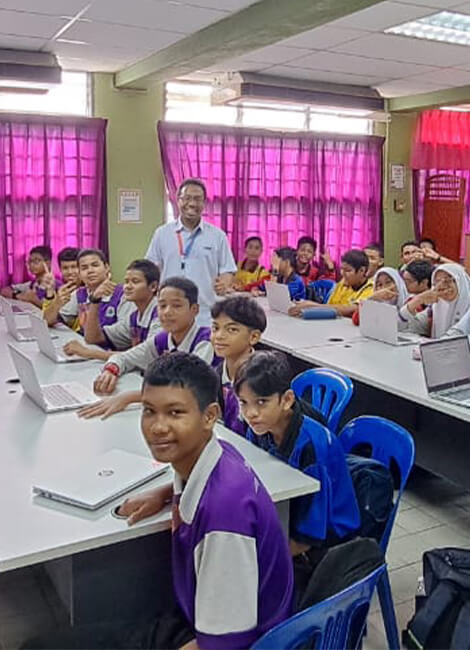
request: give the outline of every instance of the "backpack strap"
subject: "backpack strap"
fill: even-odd
[[[426,599],[423,605],[416,613],[408,625],[408,630],[417,646],[423,648],[428,647],[428,640],[436,624],[445,611],[458,595],[459,591],[456,585],[448,581],[441,581]]]
[[[470,647],[470,601],[465,601],[459,613],[455,626],[450,646],[451,650],[468,650]]]

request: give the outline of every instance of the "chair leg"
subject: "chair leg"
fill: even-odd
[[[400,645],[396,617],[394,608],[388,572],[387,569],[378,581],[377,588],[382,614],[389,650],[400,650]]]

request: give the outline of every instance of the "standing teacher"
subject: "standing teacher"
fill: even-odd
[[[204,183],[200,180],[188,178],[182,182],[178,189],[177,198],[179,215],[177,220],[158,227],[155,231],[145,257],[156,263],[160,267],[162,281],[169,277],[182,276],[192,280],[198,286],[200,313],[198,319],[200,325],[210,325],[210,310],[216,299],[216,295],[224,295],[232,283],[233,275],[237,269],[226,234],[219,228],[202,220],[201,216],[207,195]]]

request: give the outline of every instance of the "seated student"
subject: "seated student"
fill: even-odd
[[[73,247],[66,247],[59,252],[58,257],[58,264],[62,278],[63,284],[57,288],[55,277],[50,270],[44,277],[44,284],[46,288],[46,293],[45,298],[42,304],[42,310],[45,312],[50,309],[59,309],[69,301],[71,293],[80,286],[80,278],[78,264],[78,256],[80,249]],[[71,328],[75,331],[79,331],[80,327],[79,317],[71,324]]]
[[[165,503],[172,500],[172,577],[180,623],[172,626],[171,635],[165,615],[150,624],[132,620],[123,625],[126,612],[118,612],[118,620],[91,626],[77,626],[50,639],[41,639],[40,648],[164,648],[218,649],[249,648],[267,631],[291,615],[293,595],[293,576],[291,559],[275,506],[265,488],[246,461],[229,443],[217,439],[213,429],[220,412],[217,402],[217,378],[215,372],[198,357],[183,352],[158,358],[146,371],[142,392],[141,430],[155,461],[172,463],[175,474],[173,484],[127,500],[120,508],[120,514],[129,515],[132,522],[161,510]],[[176,612],[170,620],[175,621]]]
[[[420,260],[424,258],[424,252],[420,247],[417,241],[413,240],[405,241],[401,246],[401,264],[399,268],[400,272],[403,272],[406,267],[406,265],[415,260]]]
[[[233,287],[235,291],[250,291],[259,286],[270,277],[270,273],[259,263],[259,259],[263,251],[262,239],[258,236],[253,236],[246,239],[245,244],[245,258],[237,264],[237,271],[235,275]]]
[[[373,278],[373,292],[368,299],[394,305],[399,309],[406,303],[409,298],[405,282],[397,270],[391,267],[382,267]],[[353,314],[352,320],[355,325],[359,325],[360,319],[360,307],[359,310]]]
[[[258,343],[267,323],[265,312],[255,299],[241,296],[234,296],[215,303],[211,310],[212,320],[212,326],[211,341],[216,355],[224,360],[217,368],[221,384],[219,399],[224,423],[228,428],[243,435],[247,426],[240,417],[238,400],[233,390],[233,380],[238,367],[252,354],[254,346]]]
[[[364,251],[357,249],[352,249],[344,254],[341,259],[341,274],[342,278],[331,293],[327,303],[328,307],[333,309],[342,316],[351,317],[358,308],[359,301],[367,299],[373,293],[373,283],[371,278],[368,278],[368,258]],[[312,301],[302,301],[297,305],[292,306],[289,310],[289,315],[298,317],[302,317],[304,311],[312,308],[325,307]]]
[[[317,243],[312,237],[306,236],[301,236],[297,242],[296,259],[296,272],[301,278],[306,288],[308,287],[311,282],[324,278],[329,279],[336,280],[336,271],[334,263],[329,255],[327,251],[321,256],[324,263],[325,268],[321,270],[319,265],[314,260],[317,247]]]
[[[110,394],[115,390],[120,376],[127,372],[138,369],[145,370],[158,356],[179,351],[193,353],[211,365],[217,365],[221,360],[214,355],[214,350],[210,341],[211,329],[207,327],[197,325],[196,318],[199,311],[197,286],[188,278],[175,277],[166,279],[160,286],[157,296],[158,313],[162,329],[156,335],[149,338],[143,343],[127,351],[115,354],[110,357],[94,384],[95,392],[103,394]],[[78,410],[79,416],[89,418],[100,416],[104,419],[115,413],[122,411],[131,404],[140,402],[141,396],[140,391],[127,391]]]
[[[399,316],[406,324],[408,330],[427,337],[439,338],[445,335],[451,328],[455,326],[470,308],[470,279],[463,267],[457,264],[444,264],[437,267],[432,274],[432,288],[417,295],[399,310]],[[422,304],[428,307],[423,311],[417,311]]]
[[[376,243],[369,243],[363,249],[368,258],[369,262],[368,277],[373,278],[377,271],[384,266],[384,255],[383,248],[380,244]]]
[[[303,300],[306,296],[305,286],[301,278],[296,272],[296,250],[290,247],[283,247],[275,250],[272,256],[272,264],[273,272],[277,279],[278,283],[284,284],[288,285],[291,300]]]
[[[234,383],[234,388],[240,402],[240,411],[250,427],[245,435],[250,441],[303,472],[320,480],[321,484],[320,492],[293,500],[291,504],[290,527],[290,548],[294,556],[311,550],[312,563],[319,556],[326,546],[347,538],[359,528],[360,516],[352,482],[341,445],[337,438],[304,413],[291,388],[292,373],[286,356],[279,352],[260,351],[255,353],[238,369]]]
[[[431,279],[434,268],[432,264],[424,259],[422,260],[417,260],[409,263],[402,272],[402,276],[406,286],[409,296],[407,301],[408,303],[413,297],[426,291],[431,288]],[[426,305],[422,304],[417,307],[416,311],[421,311],[426,308]]]
[[[72,327],[78,316],[80,324],[80,331],[86,333],[88,311],[96,310],[101,327],[111,325],[120,320],[127,320],[134,306],[123,298],[123,285],[113,283],[110,278],[110,268],[103,252],[97,249],[82,249],[77,258],[79,268],[80,278],[83,285],[69,293],[67,302],[61,306],[56,303],[49,306],[44,312],[44,317],[50,326],[60,321]],[[112,347],[108,343],[107,347]]]
[[[101,327],[98,316],[98,311],[93,305],[88,313],[85,339],[89,343],[100,345],[110,342],[115,350],[125,350],[144,342],[151,331],[155,331],[159,326],[156,294],[160,277],[159,268],[151,260],[141,259],[128,264],[124,280],[124,297],[136,307],[127,320],[119,320],[114,324]],[[107,360],[114,352],[84,345],[75,340],[67,343],[64,347],[65,353],[91,359]]]
[[[450,259],[443,256],[437,252],[436,244],[434,240],[430,238],[421,238],[419,244],[420,248],[423,252],[424,258],[429,260],[436,265],[446,263],[456,263],[455,261]]]
[[[22,283],[15,284],[10,287],[6,287],[1,290],[1,295],[8,298],[13,298],[27,302],[41,308],[46,295],[46,286],[43,279],[50,273],[52,254],[50,246],[45,245],[43,246],[35,246],[29,252],[27,260],[27,268],[30,275],[35,276],[33,280]]]

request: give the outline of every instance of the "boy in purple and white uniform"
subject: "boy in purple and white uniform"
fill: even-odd
[[[193,353],[215,367],[221,360],[215,356],[213,347],[210,341],[211,328],[198,326],[196,320],[199,309],[198,300],[198,288],[192,281],[186,278],[175,277],[169,278],[160,285],[157,298],[159,317],[162,328],[156,335],[149,338],[143,343],[129,350],[112,355],[95,381],[94,389],[97,393],[108,394],[114,391],[121,375],[137,369],[144,370],[156,359],[163,355],[177,351]],[[79,415],[88,418],[98,416],[106,417],[123,410],[132,403],[141,401],[141,391],[127,391],[84,408],[78,411]]]
[[[45,282],[45,278],[49,276],[51,271],[52,252],[50,246],[44,245],[33,247],[29,252],[27,260],[27,268],[30,275],[34,276],[34,279],[21,283],[16,283],[10,287],[6,287],[1,290],[1,295],[8,298],[13,298],[27,302],[41,308],[46,296],[48,287]],[[60,284],[55,277],[53,281],[55,289],[59,288]]]
[[[252,354],[254,347],[259,341],[267,323],[264,310],[255,299],[243,296],[233,296],[215,303],[211,310],[212,322],[212,329],[211,340],[216,354],[223,359],[223,364],[219,365],[217,370],[220,380],[219,402],[221,407],[224,424],[234,432],[244,435],[246,428],[246,422],[241,418],[238,399],[233,388],[233,379],[239,366]]]
[[[127,320],[121,319],[110,325],[101,325],[98,311],[92,308],[88,313],[85,334],[85,341],[94,345],[93,347],[87,346],[76,340],[69,341],[64,347],[64,353],[71,355],[76,355],[86,358],[107,361],[115,352],[102,349],[94,346],[110,346],[115,350],[126,350],[143,342],[147,339],[149,332],[156,333],[160,326],[158,319],[158,312],[156,294],[160,276],[158,268],[152,261],[145,260],[136,260],[128,265],[125,275],[123,288],[125,300],[133,305],[134,309]]]

